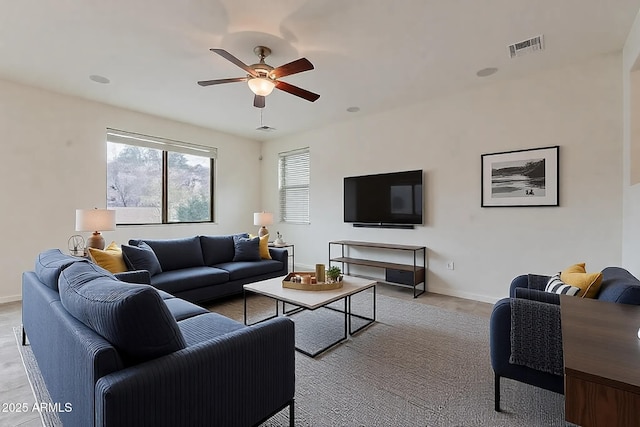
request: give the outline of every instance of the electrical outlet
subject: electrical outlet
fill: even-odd
[[[449,261],[447,264],[447,269],[452,270],[454,270],[454,263],[453,261]]]

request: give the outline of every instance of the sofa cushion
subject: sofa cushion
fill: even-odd
[[[162,272],[161,266],[152,248],[144,242],[140,242],[137,246],[133,245],[122,245],[122,250],[125,261],[131,270],[147,270],[151,276],[155,275]]]
[[[156,288],[156,290],[160,296],[163,300],[172,299],[176,297],[172,295],[167,292]]]
[[[188,346],[192,346],[201,342],[208,341],[217,336],[223,335],[246,327],[241,323],[216,313],[208,312],[210,313],[203,314],[183,320],[178,323],[180,329]]]
[[[71,265],[77,262],[81,262],[88,263],[89,261],[83,258],[79,258],[64,254],[58,249],[51,249],[44,251],[37,256],[34,270],[40,281],[48,287],[58,292],[58,283],[59,277],[62,271]]]
[[[94,262],[103,268],[113,273],[120,273],[128,271],[121,249],[115,242],[111,242],[104,250],[89,247],[88,249],[91,257]]]
[[[164,299],[163,300],[173,317],[178,321],[202,314],[208,313],[209,311],[197,305],[179,298],[172,298]]]
[[[94,268],[98,266],[87,263],[71,265],[60,274],[59,285],[62,304],[69,313],[102,336],[117,348],[126,363],[135,364],[174,352],[185,347],[185,342],[176,321],[154,288],[147,285],[137,285],[121,282]]]
[[[234,262],[243,261],[260,261],[259,242],[260,240],[258,236],[253,238],[247,237],[234,236],[234,255],[233,260]]]
[[[229,273],[223,270],[211,267],[194,267],[190,268],[164,272],[151,278],[151,283],[153,286],[175,295],[182,291],[225,283],[229,280]]]
[[[200,266],[204,266],[202,251],[198,235],[193,237],[168,239],[131,239],[128,244],[139,246],[143,242],[150,246],[155,254],[160,264],[162,271],[168,271]]]
[[[627,304],[640,305],[640,281],[628,271],[619,267],[607,267],[602,271],[603,275],[603,279],[597,299],[605,301]]]
[[[585,263],[579,263],[573,265],[562,271],[560,278],[562,281],[572,286],[580,288],[580,292],[576,295],[585,298],[594,298],[598,293],[602,280],[602,272],[591,273],[587,273],[585,267]]]
[[[232,261],[234,256],[234,235],[221,235],[219,236],[200,236],[200,240],[203,256],[204,264],[208,266],[212,266],[220,263]],[[248,237],[247,233],[236,234],[241,237]]]
[[[260,275],[276,272],[282,270],[283,266],[282,262],[274,260],[261,260],[259,261],[246,261],[223,263],[217,265],[214,267],[228,271],[229,276],[229,280],[237,280]]]

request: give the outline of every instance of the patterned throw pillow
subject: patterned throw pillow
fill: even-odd
[[[566,284],[560,278],[560,273],[557,273],[550,278],[546,286],[545,291],[551,293],[562,294],[571,296],[575,296],[580,292],[580,288]]]

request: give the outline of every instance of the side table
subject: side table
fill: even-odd
[[[270,247],[277,248],[286,248],[291,250],[288,250],[288,255],[291,259],[290,270],[291,272],[295,271],[295,251],[294,244],[290,243],[286,243],[277,245],[273,242],[269,242],[268,246]]]

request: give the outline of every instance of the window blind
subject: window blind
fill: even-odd
[[[291,223],[298,223],[309,224],[309,210],[310,194],[309,190],[310,176],[310,156],[309,147],[302,149],[279,153],[279,189],[280,221]]]
[[[107,141],[113,143],[118,143],[132,145],[161,150],[212,158],[217,159],[217,148],[197,145],[168,139],[129,132],[115,129],[107,128]]]

